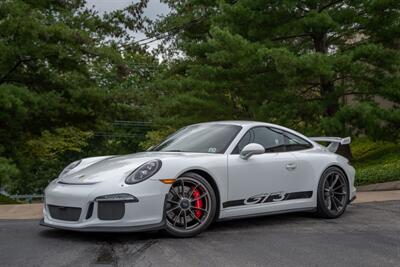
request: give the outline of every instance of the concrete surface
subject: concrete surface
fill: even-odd
[[[12,204],[0,205],[0,219],[38,219],[43,217],[43,206],[42,202],[37,204],[15,204],[17,205]]]
[[[305,266],[400,266],[400,201],[351,204],[344,215],[338,219],[330,220],[315,218],[307,214],[295,214],[263,217],[216,223],[207,231],[195,238],[185,239],[174,239],[159,233],[121,234],[105,234],[70,232],[45,228],[38,226],[38,220],[0,220],[0,265],[9,267],[18,266],[170,266],[292,266],[300,267]]]
[[[358,186],[357,189],[359,191],[387,191],[400,190],[400,179],[399,181],[387,182],[383,183],[379,183],[361,186]]]
[[[399,200],[400,200],[400,190],[394,190],[392,191],[375,191],[361,192],[357,192],[357,197],[354,203],[378,202],[382,201]],[[400,208],[399,211],[400,213]]]

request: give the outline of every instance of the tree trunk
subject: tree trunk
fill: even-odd
[[[338,99],[334,95],[334,83],[323,76],[320,76],[320,93],[326,104],[325,109],[325,116],[332,117],[338,111],[339,107]],[[326,54],[328,53],[328,49],[327,36],[326,34],[321,34],[313,36],[315,51],[319,53]]]

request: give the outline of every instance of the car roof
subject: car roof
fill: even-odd
[[[224,121],[215,121],[209,122],[199,123],[196,125],[211,124],[221,124],[236,125],[241,126],[258,125],[263,125],[270,126],[283,127],[281,126],[269,123],[262,122],[256,121],[237,120],[226,120]]]
[[[195,125],[216,124],[235,125],[240,126],[247,129],[256,126],[263,126],[272,127],[286,131],[299,136],[314,144],[316,144],[315,142],[311,140],[306,136],[294,130],[280,125],[256,121],[236,120],[227,120],[225,121],[217,121],[207,122],[195,124]]]

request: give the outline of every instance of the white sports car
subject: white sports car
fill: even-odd
[[[321,137],[309,138],[297,132],[278,125],[259,122],[243,121],[223,121],[190,125],[176,132],[161,143],[145,152],[119,156],[107,156],[87,158],[72,163],[63,170],[57,179],[51,182],[45,190],[45,203],[43,225],[56,228],[84,231],[137,231],[163,229],[175,236],[182,237],[194,236],[207,228],[213,221],[299,211],[313,211],[326,218],[335,218],[343,214],[347,206],[355,197],[356,190],[354,184],[355,171],[346,158],[335,153],[339,146],[351,143],[349,138]],[[326,148],[315,141],[330,143]]]

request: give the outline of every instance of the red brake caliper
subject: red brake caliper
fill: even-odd
[[[203,208],[203,201],[200,199],[199,199],[195,201],[195,207],[198,208]],[[193,192],[193,198],[195,199],[199,197],[200,197],[200,192],[196,189],[194,187],[192,188]],[[194,212],[196,217],[199,218],[202,216],[203,212],[201,210],[195,209]]]

